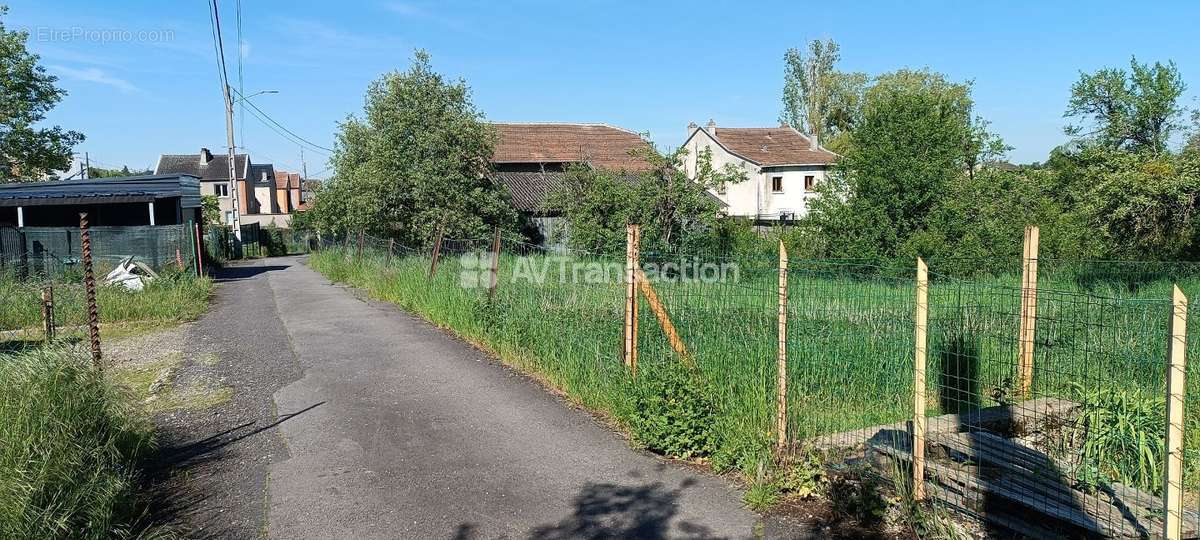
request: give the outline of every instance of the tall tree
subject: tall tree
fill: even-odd
[[[844,147],[841,139],[861,117],[862,95],[868,79],[865,74],[840,72],[835,68],[840,56],[838,44],[831,40],[812,40],[806,52],[793,48],[785,51],[785,77],[783,93],[783,110],[781,120],[799,131],[816,136],[825,146]]]
[[[84,139],[82,134],[57,127],[38,127],[47,114],[64,96],[66,92],[54,86],[57,78],[47,73],[39,63],[39,57],[26,49],[27,32],[6,30],[2,18],[7,13],[8,7],[0,5],[0,182],[35,180],[50,171],[66,169],[70,163],[72,147]]]
[[[427,242],[441,223],[446,226],[446,234],[461,237],[485,237],[493,225],[512,228],[517,218],[503,191],[488,179],[489,164],[496,136],[472,103],[465,81],[449,81],[432,69],[427,52],[417,51],[408,71],[388,73],[371,84],[367,90],[362,118],[351,116],[340,124],[331,180],[317,192],[308,223],[321,229],[339,231],[364,231],[383,236],[391,236],[408,245]]]
[[[1185,111],[1179,103],[1179,99],[1187,87],[1173,62],[1148,64],[1138,63],[1135,57],[1130,59],[1130,71],[1116,68],[1103,69],[1091,74],[1081,73],[1080,78],[1071,88],[1071,98],[1064,116],[1082,121],[1064,128],[1068,135],[1094,140],[1110,148],[1159,154],[1165,151],[1172,134],[1182,127],[1181,120]]]
[[[1003,142],[986,131],[986,123],[974,119],[969,83],[953,83],[940,74],[925,70],[902,70],[880,76],[866,92],[862,120],[850,134],[850,149],[839,163],[833,176],[823,189],[827,194],[813,201],[811,219],[828,239],[832,255],[862,257],[893,257],[901,254],[901,247],[913,234],[922,229],[931,210],[952,182],[974,167],[984,152],[1003,147]]]

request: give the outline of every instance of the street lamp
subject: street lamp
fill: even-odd
[[[239,93],[238,93],[240,97],[233,101],[236,103],[241,101],[248,100],[253,97],[266,94],[277,94],[280,92],[277,90],[265,90],[254,93],[250,95],[243,96]],[[238,91],[234,90],[235,94]]]

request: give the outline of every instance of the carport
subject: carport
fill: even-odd
[[[202,216],[199,178],[191,175],[148,175],[97,179],[25,183],[0,184],[0,226],[31,227],[78,227],[80,213],[87,212],[92,226],[174,225],[193,221],[199,223]]]

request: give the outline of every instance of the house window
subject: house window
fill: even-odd
[[[226,211],[225,214],[225,223],[228,224],[232,224],[233,220],[233,212],[231,211]]]
[[[722,182],[718,184],[717,189],[717,193],[723,195],[727,194],[727,184],[724,182]]]
[[[806,175],[804,178],[804,187],[805,191],[810,192],[814,191],[814,187],[815,177],[812,175]]]
[[[783,193],[783,176],[775,176],[771,178],[771,188],[774,193]]]
[[[229,187],[227,183],[219,183],[214,185],[214,190],[215,194],[219,197],[229,197]]]

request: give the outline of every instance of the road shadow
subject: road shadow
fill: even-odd
[[[271,423],[255,427],[258,421],[247,422],[201,439],[173,446],[160,448],[154,459],[150,460],[149,469],[154,472],[163,472],[178,473],[181,469],[189,467],[224,447],[268,430],[324,404],[324,400],[295,412],[280,415]]]
[[[283,265],[268,265],[258,266],[238,265],[236,266],[225,266],[218,269],[213,273],[214,280],[219,283],[226,282],[237,281],[254,277],[264,273],[284,270],[290,267]]]
[[[660,481],[636,485],[621,485],[610,483],[588,483],[573,500],[574,512],[557,523],[536,527],[529,535],[530,539],[545,540],[629,538],[635,539],[692,538],[714,538],[711,530],[704,526],[684,521],[678,522],[671,530],[671,521],[680,509],[678,500],[684,490],[694,485],[696,480],[685,479],[678,488],[668,489]],[[455,538],[467,539],[473,537],[474,525],[462,524],[456,532]]]

